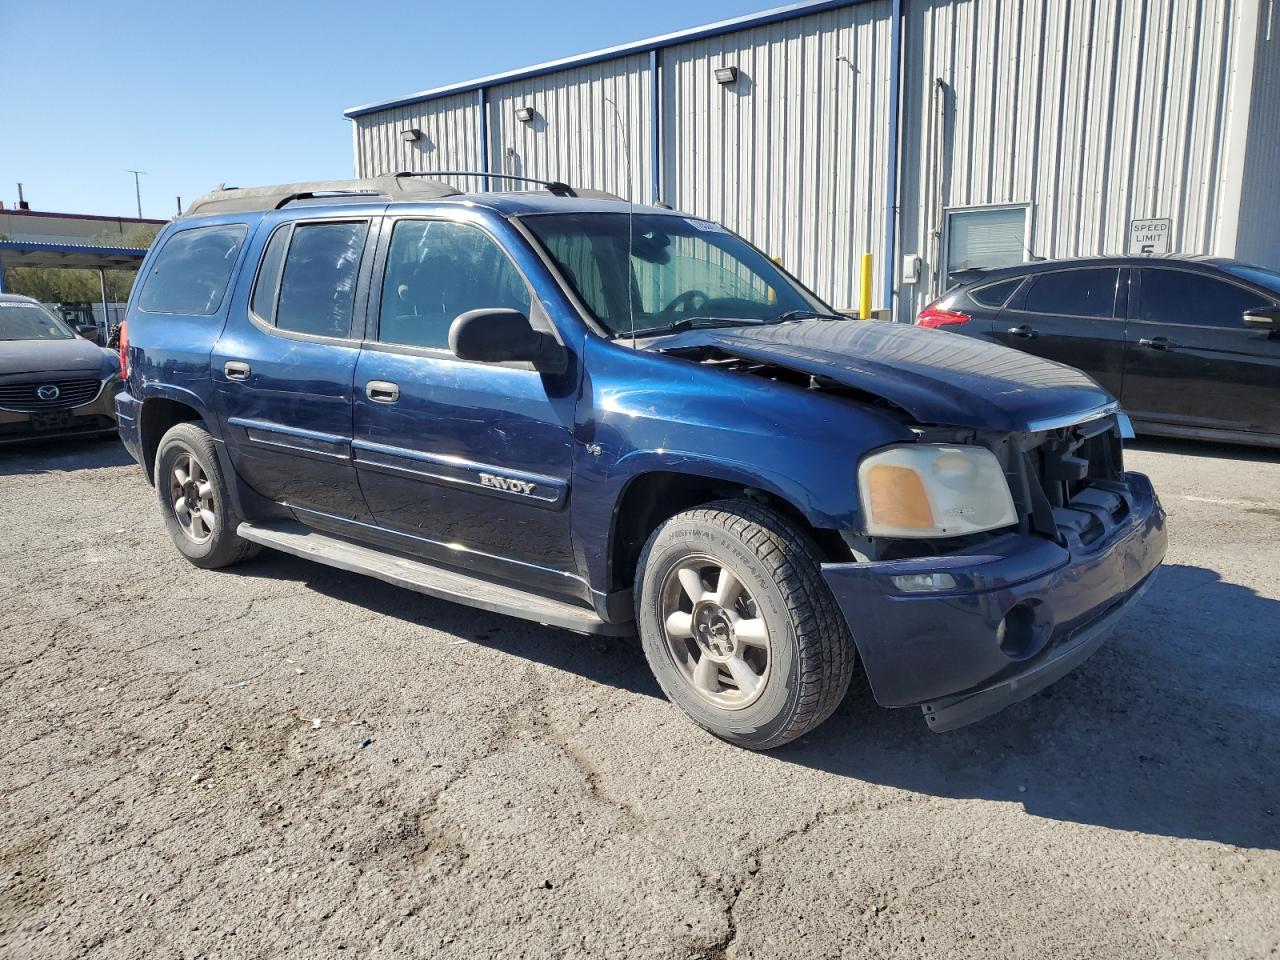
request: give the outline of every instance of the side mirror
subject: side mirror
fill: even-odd
[[[564,349],[552,336],[534,329],[529,319],[520,311],[512,309],[489,308],[469,311],[458,316],[451,325],[449,333],[449,347],[459,359],[489,363],[523,361],[532,363],[537,369],[551,373],[562,373],[567,366]]]
[[[1273,331],[1280,330],[1280,307],[1273,306],[1256,308],[1243,313],[1243,321],[1246,326],[1256,330]]]
[[[91,324],[83,324],[75,326],[76,332],[83,338],[99,343],[100,337],[100,331],[97,325]]]

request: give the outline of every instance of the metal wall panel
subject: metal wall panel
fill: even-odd
[[[471,92],[393,108],[355,118],[356,176],[373,176],[394,171],[473,170],[481,168],[478,94]],[[422,138],[415,142],[402,140],[401,132],[411,128],[422,130]],[[463,189],[478,189],[478,184],[460,183]]]
[[[1243,145],[1245,160],[1240,189],[1241,198],[1234,255],[1246,261],[1280,271],[1280,5],[1272,0],[1265,0],[1257,28],[1253,79],[1248,109],[1247,141]]]
[[[902,288],[903,317],[912,315],[937,292],[943,208],[1006,203],[1031,204],[1030,255],[1053,258],[1124,252],[1131,218],[1171,217],[1173,252],[1230,254],[1235,239],[1220,235],[1221,159],[1227,143],[1227,112],[1239,26],[1257,0],[913,0],[906,4],[901,252],[925,258],[924,282]]]
[[[904,0],[899,252],[924,258],[923,280],[900,288],[899,319],[908,319],[937,292],[945,209],[1023,203],[1030,209],[1027,256],[1065,257],[1124,252],[1130,219],[1171,217],[1173,252],[1233,254],[1278,266],[1276,171],[1280,165],[1280,25],[1273,24],[1275,0]],[[659,157],[662,199],[679,209],[724,222],[783,263],[825,298],[842,308],[858,301],[858,258],[865,250],[883,257],[888,147],[891,0],[852,2],[724,32],[655,41],[661,83]],[[556,179],[648,200],[654,192],[650,51],[632,47],[614,56],[593,56],[514,79],[498,78],[485,90],[490,170]],[[481,167],[479,90],[470,90],[354,116],[357,173]],[[738,67],[737,82],[721,86],[713,74],[720,65]],[[405,126],[424,130],[424,142],[409,145],[398,137]],[[514,119],[521,105],[535,108],[532,124]]]
[[[604,190],[645,203],[652,196],[649,158],[651,127],[649,55],[639,54],[494,86],[489,92],[490,169],[496,172],[562,181],[577,186]],[[532,122],[521,122],[514,112],[525,105],[536,111]]]
[[[890,21],[888,0],[878,0],[667,48],[662,51],[664,199],[677,208],[722,222],[772,255],[836,307],[857,303],[858,261],[862,251],[879,251],[884,233]],[[719,66],[737,66],[739,74],[734,84],[718,84],[713,71]]]

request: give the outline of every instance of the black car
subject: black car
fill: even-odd
[[[97,334],[97,327],[86,326],[73,328],[40,303],[28,297],[0,293],[0,446],[36,439],[108,435],[116,433],[114,398],[121,386],[118,355],[93,343],[89,337]]]
[[[1117,398],[1140,433],[1280,446],[1280,273],[1225,258],[1152,258],[1146,257],[1048,261],[964,274],[964,283],[921,311],[917,324],[957,332],[1003,344],[1084,370]]]

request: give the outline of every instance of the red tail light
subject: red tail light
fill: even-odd
[[[926,307],[919,315],[917,322],[918,326],[933,328],[967,323],[972,318],[965,313],[944,309],[935,306]]]
[[[129,374],[128,365],[128,347],[127,322],[122,322],[119,328],[119,336],[118,343],[119,347],[120,375],[122,379],[127,379]]]

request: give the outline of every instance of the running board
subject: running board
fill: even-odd
[[[465,573],[440,567],[396,553],[386,552],[317,531],[300,523],[287,521],[264,525],[242,522],[236,531],[240,537],[263,546],[347,571],[377,578],[391,584],[434,597],[494,612],[584,633],[622,636],[635,632],[632,623],[618,624],[604,622],[592,609],[499,584]]]

